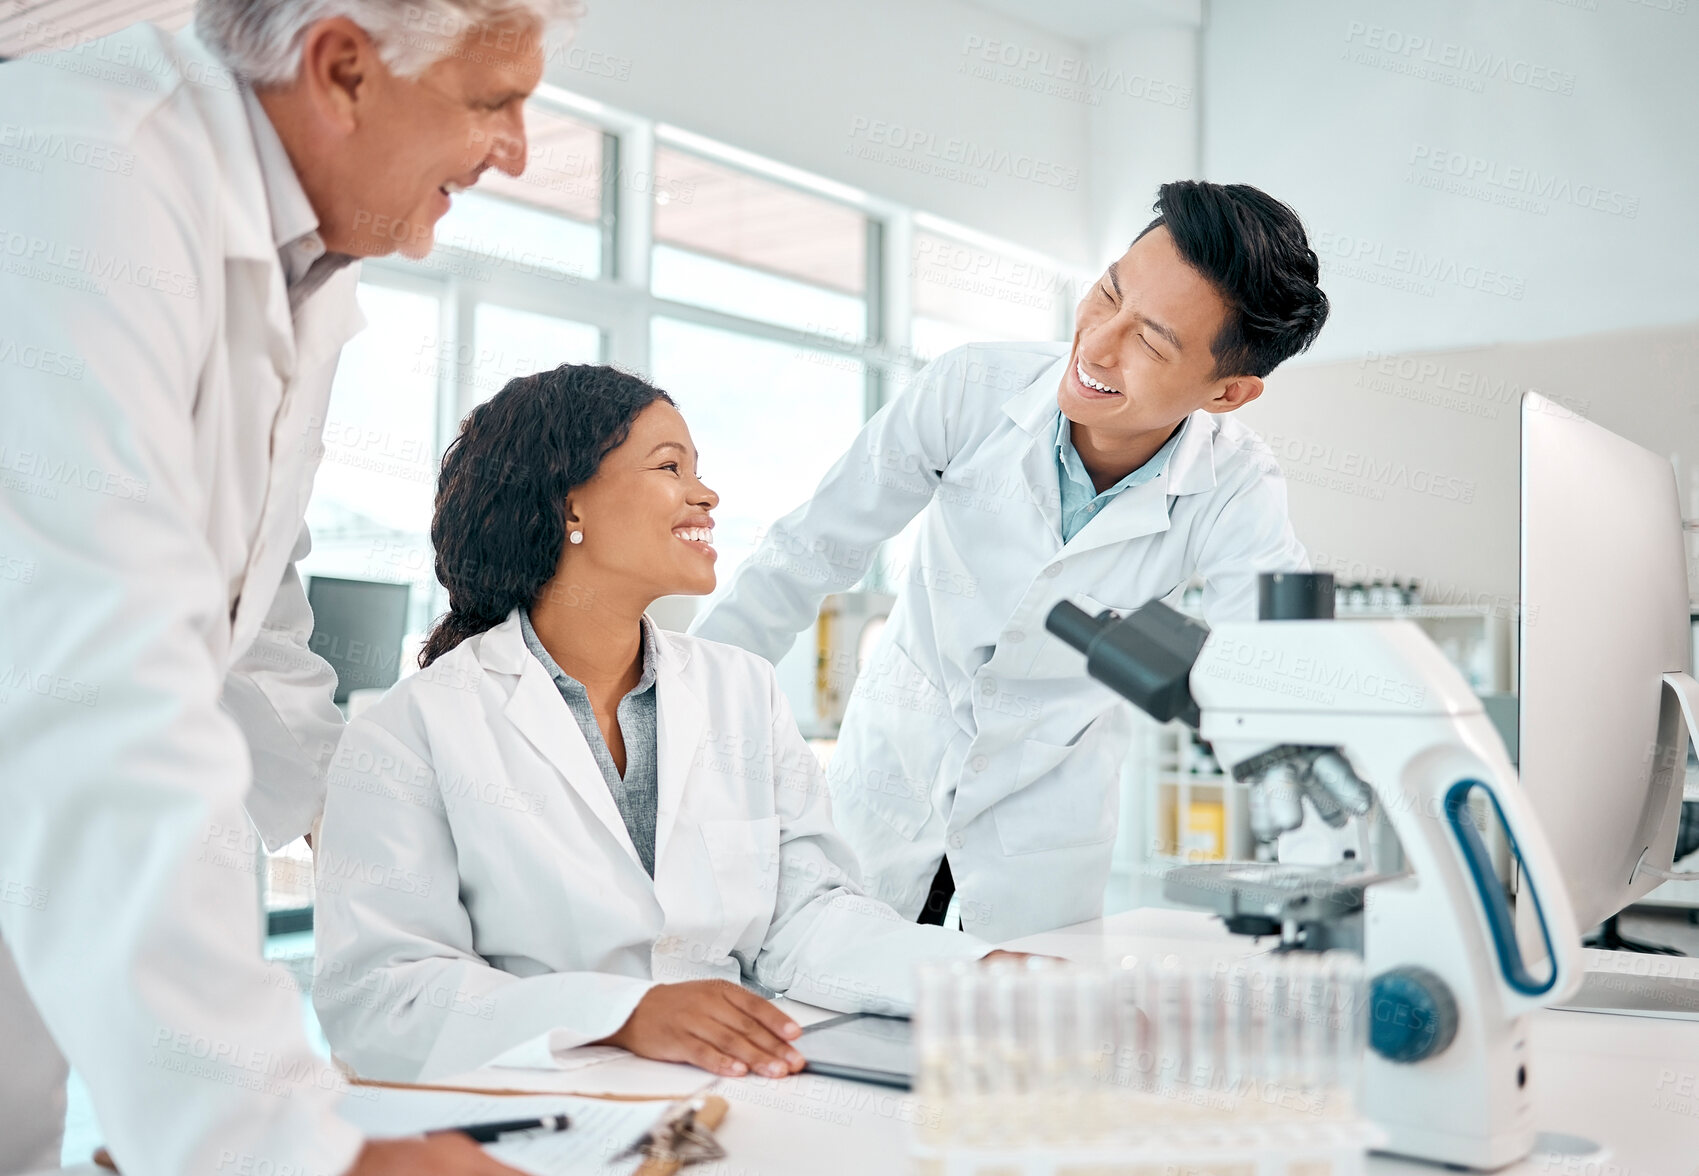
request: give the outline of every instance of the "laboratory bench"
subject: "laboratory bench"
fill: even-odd
[[[1604,1145],[1603,1155],[1563,1158],[1546,1153],[1499,1171],[1505,1176],[1699,1176],[1699,1022],[1546,1010],[1531,1016],[1531,1056],[1538,1128],[1552,1136],[1579,1137]],[[731,1106],[718,1135],[728,1158],[698,1169],[706,1176],[894,1176],[908,1170],[907,1147],[919,1105],[910,1093],[804,1073],[780,1080],[756,1076],[719,1080],[715,1089]],[[1244,949],[1215,919],[1199,912],[1141,907],[1099,920],[1010,942],[1009,948],[1084,960],[1118,960],[1127,955],[1198,950],[1213,943],[1226,952]],[[594,1047],[562,1055],[566,1068],[551,1071],[484,1068],[445,1084],[540,1092],[680,1096],[699,1089],[709,1078],[696,1069]],[[1368,1169],[1379,1176],[1413,1176],[1446,1168],[1376,1155]],[[804,1024],[834,1014],[782,1000],[786,1010]],[[100,1169],[88,1166],[65,1170],[81,1176],[96,1176]]]

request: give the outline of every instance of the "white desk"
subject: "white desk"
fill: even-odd
[[[1699,1176],[1699,1023],[1546,1011],[1535,1015],[1530,1029],[1538,1125],[1545,1131],[1586,1137],[1609,1145],[1609,1160],[1594,1165],[1537,1159],[1502,1170],[1501,1176]],[[909,1128],[917,1107],[911,1094],[803,1073],[787,1079],[722,1079],[717,1088],[732,1108],[718,1134],[728,1153],[727,1161],[695,1170],[706,1176],[867,1176],[905,1173]],[[1079,959],[1118,959],[1126,954],[1157,952],[1214,941],[1229,949],[1236,942],[1208,915],[1144,908],[1016,942],[1008,946]],[[476,1085],[562,1092],[682,1094],[700,1087],[708,1077],[692,1068],[624,1056],[588,1067],[558,1072],[486,1068],[459,1079]],[[1376,1156],[1369,1167],[1378,1176],[1431,1176],[1446,1169]],[[804,1023],[832,1014],[784,1001],[786,1009]]]
[[[1591,1166],[1538,1158],[1502,1171],[1501,1176],[1699,1176],[1699,1023],[1544,1011],[1534,1017],[1531,1030],[1536,1104],[1540,1130],[1585,1137],[1609,1145],[1609,1161]],[[728,1153],[726,1162],[702,1170],[705,1176],[762,1176],[899,1174],[907,1170],[906,1150],[917,1103],[905,1092],[806,1074],[778,1080],[755,1077],[720,1081],[717,1090],[732,1106],[718,1134]],[[1147,908],[1018,941],[1008,946],[1077,959],[1109,959],[1215,943],[1230,950],[1249,941],[1230,936],[1215,919],[1199,913]],[[623,1057],[584,1069],[559,1073],[485,1069],[465,1078],[477,1084],[548,1090],[623,1093],[684,1093],[702,1084],[706,1076],[692,1068]],[[1443,1168],[1376,1156],[1369,1167],[1378,1176],[1432,1175]],[[804,1023],[832,1014],[783,1001],[786,1009]]]

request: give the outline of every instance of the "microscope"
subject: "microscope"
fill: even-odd
[[[1275,573],[1260,577],[1260,620],[1208,628],[1156,600],[1123,617],[1108,611],[1094,617],[1064,600],[1046,618],[1048,631],[1087,656],[1087,672],[1159,721],[1181,720],[1196,730],[1246,793],[1253,830],[1262,840],[1284,839],[1303,823],[1306,807],[1331,828],[1356,830],[1355,849],[1332,863],[1203,863],[1176,868],[1164,878],[1167,898],[1216,911],[1236,933],[1279,936],[1278,950],[1349,949],[1361,953],[1371,985],[1361,1110],[1387,1133],[1385,1152],[1488,1171],[1527,1157],[1534,1145],[1526,1014],[1570,996],[1582,977],[1580,933],[1552,854],[1492,722],[1464,679],[1415,623],[1405,620],[1334,620],[1331,575]],[[1478,819],[1497,822],[1519,874],[1519,901],[1534,906],[1522,939]]]

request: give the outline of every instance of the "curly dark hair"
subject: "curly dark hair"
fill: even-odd
[[[1158,226],[1166,226],[1182,258],[1216,287],[1229,305],[1228,319],[1212,344],[1216,377],[1244,375],[1266,376],[1282,362],[1309,347],[1328,318],[1329,301],[1319,286],[1319,261],[1294,210],[1257,188],[1241,184],[1224,185],[1203,181],[1177,181],[1161,185],[1154,208],[1158,215],[1139,235],[1140,239]]]
[[[607,454],[624,442],[638,413],[656,401],[674,404],[670,396],[641,379],[608,366],[571,364],[509,381],[496,395],[470,412],[443,457],[431,529],[437,578],[448,591],[450,608],[434,625],[418,658],[422,669],[464,641],[501,623],[518,606],[531,604],[556,571],[566,535],[565,501],[570,491],[592,479]]]

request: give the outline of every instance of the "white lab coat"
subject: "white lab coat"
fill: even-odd
[[[1068,344],[975,344],[942,356],[867,424],[809,501],[778,522],[736,574],[728,594],[691,631],[778,660],[815,616],[823,596],[857,582],[877,545],[925,511],[891,617],[853,690],[829,773],[838,824],[862,863],[873,892],[912,918],[921,908],[940,858],[948,851],[965,929],[998,941],[1099,916],[1118,825],[1120,777],[1130,745],[1130,708],[1085,674],[1083,656],[1046,633],[1044,619],[1059,600],[1122,611],[1181,592],[1193,576],[1203,576],[1207,618],[1254,617],[1257,572],[1303,568],[1307,559],[1288,522],[1285,486],[1268,449],[1252,432],[1225,415],[1194,412],[1160,476],[1123,492],[1064,545],[1054,442],[1058,392]]]
[[[142,25],[65,52],[0,65],[0,107],[10,128],[0,147],[0,661],[0,884],[33,901],[0,901],[0,934],[51,1034],[86,1079],[108,1143],[128,1175],[211,1171],[235,1161],[330,1174],[347,1166],[360,1138],[331,1114],[332,1094],[300,1028],[298,999],[280,973],[262,964],[250,814],[271,846],[306,832],[322,804],[322,772],[340,732],[329,667],[305,648],[312,620],[292,561],[306,551],[303,514],[318,461],[328,388],[342,344],[361,324],[354,300],[357,266],[338,273],[292,320],[250,127],[236,82],[195,39]],[[57,1082],[0,1107],[0,1172],[59,1132],[50,1112]],[[45,1047],[23,999],[0,1006],[0,1050]]]
[[[658,799],[654,878],[645,872],[591,749],[551,676],[525,646],[517,612],[400,683],[350,724],[333,762],[317,867],[315,1007],[335,1054],[362,1075],[388,1079],[438,1078],[489,1063],[548,1066],[555,1051],[595,1041],[618,1029],[653,983],[706,978],[740,979],[828,1008],[898,1011],[910,1004],[913,966],[925,958],[979,958],[990,946],[961,933],[914,925],[861,893],[854,857],[834,829],[823,772],[798,730],[770,665],[744,650],[661,632],[656,669]]]

